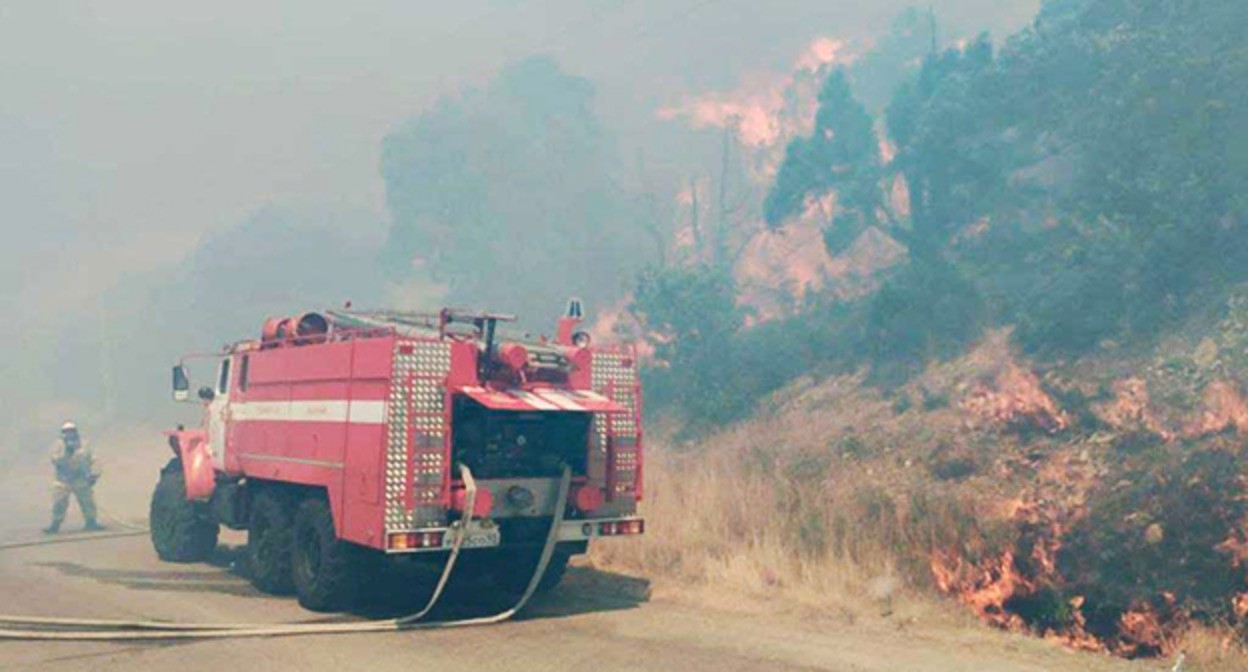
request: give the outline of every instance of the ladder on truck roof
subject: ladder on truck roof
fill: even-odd
[[[505,322],[512,322],[516,320],[515,315],[447,308],[435,313],[427,312],[387,310],[338,310],[326,312],[341,326],[367,328],[390,328],[405,335],[425,336],[446,334],[450,326],[457,324],[471,325],[480,336],[490,323]]]

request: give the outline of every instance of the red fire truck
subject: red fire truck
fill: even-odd
[[[506,334],[501,326],[510,316],[450,310],[429,314],[389,311],[325,311],[266,321],[259,339],[236,342],[212,357],[215,374],[197,395],[205,410],[202,427],[168,432],[175,458],[163,469],[150,505],[151,540],[159,557],[170,562],[205,560],[215,549],[220,526],[247,531],[246,559],[252,583],[267,593],[295,593],[306,608],[329,611],[350,605],[379,563],[401,556],[442,563],[447,573],[462,547],[469,568],[487,567],[487,574],[549,589],[558,582],[570,557],[585,552],[591,538],[643,533],[645,523],[635,512],[643,493],[641,395],[634,350],[625,346],[592,344],[580,325],[581,305],[574,301],[551,339]],[[188,356],[173,369],[174,399],[189,400]]]

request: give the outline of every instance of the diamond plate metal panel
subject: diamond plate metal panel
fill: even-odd
[[[444,469],[445,423],[445,394],[444,381],[451,364],[451,349],[449,344],[438,341],[401,341],[396,341],[389,407],[391,411],[387,436],[385,502],[385,525],[387,532],[404,531],[419,528],[431,522],[440,522],[443,514],[441,504]],[[414,508],[409,511],[406,505],[406,494],[410,486]]]
[[[639,433],[637,400],[639,383],[635,366],[624,366],[624,360],[633,358],[629,353],[596,351],[594,355],[591,371],[591,384],[595,392],[606,395],[630,411],[625,414],[595,414],[594,426],[596,437],[596,461],[604,468],[613,468],[606,463],[609,433],[614,443],[614,462],[613,469],[614,495],[629,495],[634,492],[639,461],[637,438]]]

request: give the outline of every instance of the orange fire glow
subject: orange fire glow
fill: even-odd
[[[1231,428],[1242,434],[1248,433],[1248,404],[1234,384],[1223,381],[1215,381],[1206,387],[1203,397],[1203,407],[1198,417],[1188,424],[1183,433],[1190,438],[1196,438],[1220,432]]]
[[[1157,435],[1168,441],[1174,437],[1173,432],[1167,429],[1157,414],[1151,401],[1146,382],[1139,378],[1134,377],[1115,381],[1111,388],[1114,396],[1111,401],[1094,409],[1099,418],[1109,426],[1121,430],[1133,430],[1142,429]]]
[[[1006,361],[989,380],[981,380],[962,401],[961,406],[979,424],[1012,425],[1029,424],[1053,433],[1063,430],[1069,426],[1070,418],[1042,388],[1039,380],[1034,373],[1021,367],[1011,359]]]
[[[937,588],[943,592],[954,595],[984,621],[1007,630],[1020,631],[1026,628],[1026,623],[1017,615],[1004,610],[1003,605],[1023,589],[1030,590],[1030,582],[1016,571],[1014,554],[1007,550],[1000,555],[977,565],[967,562],[956,551],[938,551],[932,554],[930,566]]]
[[[905,247],[875,228],[868,229],[843,253],[835,257],[830,254],[823,240],[823,232],[836,210],[836,194],[832,193],[808,200],[803,214],[779,231],[761,227],[744,249],[735,269],[735,275],[741,288],[740,303],[752,308],[758,321],[764,321],[786,316],[809,291],[831,291],[841,299],[857,298],[875,289],[875,275],[905,258]]]
[[[763,183],[772,176],[783,157],[784,146],[793,138],[810,132],[817,107],[817,96],[822,77],[831,67],[853,63],[856,57],[844,41],[826,37],[813,40],[796,61],[793,71],[786,73],[766,73],[747,75],[736,90],[693,96],[678,104],[661,108],[656,112],[659,118],[667,120],[683,120],[695,129],[720,128],[732,131],[742,146],[754,154],[750,161],[756,179]]]
[[[588,329],[592,342],[599,343],[624,342],[634,345],[641,364],[656,364],[654,343],[663,341],[662,335],[647,332],[628,308],[632,301],[632,295],[623,298],[612,305],[599,312],[598,317]]]

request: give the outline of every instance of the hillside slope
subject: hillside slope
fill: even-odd
[[[1248,663],[1236,647],[1248,628],[1248,483],[1248,408],[1244,395],[1248,315],[1242,291],[1223,307],[1155,345],[1134,350],[1108,345],[1087,356],[1042,366],[1018,354],[1008,330],[990,331],[961,357],[932,365],[910,382],[889,392],[868,384],[864,374],[798,380],[770,399],[754,418],[685,445],[658,442],[648,461],[651,532],[643,544],[600,551],[596,561],[697,585],[723,586],[856,612],[911,610],[928,614],[930,595],[946,594],[986,622],[1007,630],[1034,633],[1070,646],[1133,657],[1174,655],[1211,627],[1221,633],[1213,650],[1234,670]]]

